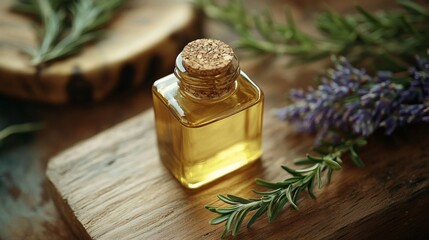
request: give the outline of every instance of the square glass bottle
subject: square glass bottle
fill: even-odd
[[[152,87],[158,145],[161,161],[182,184],[189,188],[197,188],[260,158],[262,151],[261,144],[262,130],[263,92],[240,70],[238,61],[230,47],[219,40],[199,39],[188,44],[178,56],[174,73],[156,81]]]

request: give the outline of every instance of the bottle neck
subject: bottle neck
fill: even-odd
[[[232,94],[236,90],[237,84],[237,79],[240,73],[240,70],[238,60],[235,56],[230,67],[223,72],[219,74],[211,76],[202,76],[194,74],[187,72],[182,63],[182,56],[183,55],[179,54],[176,59],[176,64],[174,72],[175,76],[179,79],[179,90],[182,95],[186,97],[190,98],[194,100],[205,101],[217,101],[222,100],[226,98]]]

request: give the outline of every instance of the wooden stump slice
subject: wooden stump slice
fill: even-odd
[[[135,87],[141,85],[143,81],[155,78],[173,72],[174,62],[176,57],[186,43],[200,36],[201,31],[199,14],[190,4],[183,1],[130,0],[124,5],[124,9],[109,23],[106,34],[102,38],[87,46],[81,52],[76,55],[53,62],[43,67],[38,71],[31,64],[31,58],[20,51],[21,47],[34,47],[36,44],[34,23],[28,18],[11,11],[13,0],[3,0],[0,4],[0,93],[5,95],[28,100],[60,104],[71,102],[83,102],[100,101],[116,90]]]

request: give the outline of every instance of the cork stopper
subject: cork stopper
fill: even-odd
[[[187,44],[184,48],[182,52],[182,63],[184,67],[189,73],[201,76],[211,76],[220,74],[226,71],[231,65],[234,57],[234,53],[231,47],[223,42],[218,40],[210,39],[198,39]]]

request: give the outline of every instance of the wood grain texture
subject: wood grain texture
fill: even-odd
[[[223,226],[212,226],[207,223],[214,215],[202,207],[206,204],[220,205],[215,196],[219,193],[230,193],[250,197],[250,189],[256,187],[252,180],[256,177],[280,180],[288,175],[279,168],[281,164],[291,164],[290,160],[302,156],[312,143],[310,138],[296,136],[288,126],[266,114],[264,126],[264,154],[261,161],[231,174],[206,187],[195,190],[184,189],[168,172],[159,161],[156,148],[153,116],[152,109],[70,149],[51,159],[47,169],[47,175],[51,185],[51,193],[58,207],[79,238],[109,239],[217,239],[221,234]],[[414,131],[412,143],[402,144],[400,148],[389,148],[376,138],[372,139],[369,151],[365,151],[363,156],[368,166],[365,170],[358,169],[347,163],[341,172],[334,174],[333,183],[320,192],[317,201],[305,196],[299,203],[301,211],[286,210],[273,225],[268,225],[265,217],[250,229],[241,231],[240,239],[316,239],[327,238],[334,239],[343,238],[347,239],[368,238],[377,236],[404,237],[424,236],[428,230],[424,228],[427,222],[416,222],[415,219],[426,221],[429,217],[422,210],[429,199],[429,155],[427,129],[424,135]]]
[[[402,143],[400,148],[393,147],[380,137],[372,138],[362,154],[367,166],[364,170],[357,169],[351,164],[346,164],[343,172],[334,174],[332,185],[320,192],[316,201],[306,197],[300,201],[301,211],[286,210],[274,223],[268,224],[265,218],[260,220],[250,230],[242,229],[237,239],[267,239],[271,234],[273,239],[303,239],[305,226],[313,225],[311,232],[323,229],[321,236],[334,227],[328,225],[335,217],[339,223],[348,216],[361,214],[359,209],[374,206],[358,200],[377,198],[377,191],[384,200],[375,213],[356,223],[343,228],[326,238],[362,239],[371,234],[373,239],[428,239],[427,207],[429,203],[427,195],[427,183],[419,181],[425,178],[428,156],[427,151],[429,128],[424,125],[413,128],[409,134],[409,139]],[[50,106],[0,97],[0,121],[17,113],[27,113],[45,123],[45,128],[23,143],[10,138],[9,144],[0,146],[0,239],[77,239],[71,235],[68,224],[63,221],[53,203],[45,183],[45,170],[49,159],[60,152],[110,127],[142,112],[152,105],[149,85],[117,94],[102,102],[88,105]],[[183,231],[192,232],[184,239],[219,239],[222,226],[209,226],[206,221],[214,215],[201,207],[206,204],[221,205],[214,195],[221,193],[230,193],[254,196],[249,190],[256,187],[253,180],[256,176],[272,180],[282,179],[287,175],[280,169],[279,164],[290,164],[295,156],[302,157],[312,143],[311,137],[294,134],[285,123],[275,122],[280,131],[265,130],[265,139],[272,137],[273,141],[264,141],[265,149],[276,149],[272,152],[265,151],[263,160],[219,181],[205,189],[190,192],[183,190],[176,199],[171,200],[150,196],[152,202],[160,201],[168,206],[159,210],[150,210],[152,215],[162,220],[168,216],[169,201],[182,201],[188,211],[185,219],[181,224],[170,218],[165,228],[156,218],[152,219],[155,235],[150,239],[159,239],[168,235],[167,239],[181,239],[171,234],[179,228],[179,236],[184,236]],[[241,56],[240,60],[242,69],[263,89],[266,99],[266,113],[268,117],[273,108],[285,106],[285,93],[292,88],[302,88],[314,83],[314,78],[327,65],[315,64],[286,69],[287,58],[251,57]],[[268,8],[280,19],[284,21],[284,10],[288,7],[296,18],[296,23],[304,31],[313,32],[313,14],[327,4],[339,12],[352,12],[353,6],[358,3],[373,10],[392,6],[392,0],[366,0],[352,1],[330,0],[269,0],[265,1],[245,0],[246,4],[255,11]],[[218,38],[229,44],[238,38],[219,22],[207,20],[203,26],[207,37]],[[9,105],[12,112],[5,114],[3,104]],[[162,186],[165,178],[152,183]],[[353,198],[353,204],[340,204]],[[276,146],[272,144],[283,141],[286,145]],[[375,188],[372,194],[365,191]],[[0,5],[11,0],[1,0]],[[179,40],[181,35],[174,35]]]
[[[139,86],[145,80],[163,75],[169,72],[174,65],[175,56],[179,53],[186,43],[198,37],[201,32],[201,21],[191,4],[182,1],[155,1],[131,0],[124,4],[124,8],[111,22],[108,26],[108,32],[99,40],[85,47],[83,51],[76,55],[46,65],[39,70],[32,66],[30,57],[21,52],[20,48],[33,48],[36,44],[34,22],[27,18],[12,11],[13,0],[5,0],[0,3],[0,56],[0,93],[6,95],[29,100],[41,101],[56,104],[71,102],[83,102],[100,101],[114,91]]]

